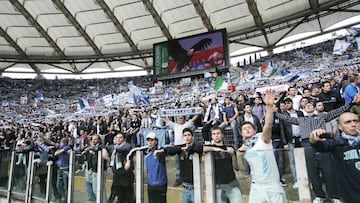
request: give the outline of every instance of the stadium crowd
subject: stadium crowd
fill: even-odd
[[[176,178],[175,187],[182,185],[189,194],[184,194],[183,199],[193,203],[193,179],[183,172],[188,172],[189,156],[181,154],[184,150],[190,153],[212,151],[231,154],[240,153],[252,148],[260,138],[250,139],[243,135],[248,128],[253,128],[255,134],[270,130],[278,174],[277,182],[283,186],[288,186],[284,176],[287,164],[291,171],[294,189],[298,188],[293,148],[304,147],[308,173],[312,189],[315,195],[313,202],[322,202],[328,197],[333,203],[342,202],[360,202],[358,197],[349,198],[349,192],[338,188],[338,180],[333,165],[333,155],[327,146],[319,146],[319,142],[326,141],[320,135],[328,134],[327,139],[337,140],[346,132],[344,112],[353,112],[350,122],[357,124],[355,128],[359,130],[360,105],[358,105],[360,56],[354,43],[342,56],[333,56],[330,51],[334,43],[330,41],[323,44],[281,54],[271,57],[286,63],[279,68],[277,76],[257,77],[250,79],[251,74],[259,74],[251,67],[259,67],[271,58],[265,57],[242,69],[248,71],[248,78],[245,83],[236,84],[236,91],[220,90],[216,92],[213,88],[217,76],[178,81],[164,84],[144,76],[124,79],[68,80],[18,80],[3,78],[0,82],[2,104],[0,108],[0,150],[14,150],[18,152],[16,165],[22,168],[24,175],[28,167],[27,152],[34,151],[41,194],[45,194],[46,170],[39,170],[53,160],[53,196],[60,201],[66,201],[69,160],[69,151],[76,151],[79,171],[85,171],[87,202],[95,202],[97,163],[96,151],[102,151],[105,160],[104,171],[109,167],[114,175],[110,197],[104,197],[107,201],[134,202],[134,192],[131,188],[134,182],[132,156],[127,156],[133,148],[147,151],[147,167],[159,171],[158,176],[148,175],[149,194],[150,202],[166,202],[167,176],[164,166],[165,155],[175,155]],[[230,171],[228,175],[215,177],[221,187],[240,188]],[[264,92],[257,89],[262,87],[266,89],[285,84],[285,88],[276,90],[272,98],[276,103],[263,101]],[[240,202],[239,197],[233,198],[232,194],[242,194],[234,189],[233,193],[224,194],[217,191],[217,202]],[[166,109],[196,109],[201,108],[203,113],[188,113],[163,116]],[[115,94],[122,100],[107,106],[97,99],[110,94],[115,101]],[[145,90],[148,98],[137,101],[132,100],[131,94],[122,94],[122,92],[130,92],[136,94]],[[249,165],[243,174],[255,178],[258,172],[249,158]],[[279,75],[281,71],[286,69],[298,78],[289,81],[289,77]],[[224,129],[232,132],[231,140],[227,137],[218,140],[216,133],[223,136]],[[15,185],[21,189],[25,188],[24,180],[21,175]],[[267,114],[268,104],[272,105],[273,117],[269,122]],[[201,140],[200,146],[190,147],[196,137]],[[354,134],[355,140],[351,146],[359,146],[359,135]],[[216,144],[224,141],[228,143],[227,148]],[[128,81],[135,81],[137,86],[128,86]],[[86,98],[85,108],[80,105],[84,100],[78,98]],[[226,160],[230,157],[219,155],[220,159]],[[231,163],[224,161],[226,167],[232,167]],[[170,148],[165,146],[182,146],[179,148]],[[152,159],[154,153],[160,159]],[[344,118],[337,123],[341,114]],[[341,146],[348,145],[340,140]],[[353,171],[355,178],[360,174]],[[253,198],[253,203],[261,200]],[[223,78],[230,80],[225,73]],[[216,149],[205,148],[211,145]],[[202,132],[199,137],[195,132]],[[288,158],[285,163],[285,152]]]

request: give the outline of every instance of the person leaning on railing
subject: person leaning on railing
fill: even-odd
[[[359,197],[360,186],[356,180],[360,180],[360,158],[359,154],[360,148],[360,122],[358,117],[355,113],[346,112],[341,114],[339,118],[339,129],[342,131],[340,135],[334,138],[327,137],[325,129],[318,129],[311,132],[310,136],[310,140],[311,144],[317,151],[327,152],[332,152],[334,164],[337,174],[336,179],[339,184],[340,196],[346,203],[356,203],[360,202],[360,195]]]
[[[68,190],[68,184],[69,168],[69,164],[70,154],[72,150],[71,147],[68,146],[68,142],[67,138],[60,139],[60,143],[57,147],[57,149],[54,154],[57,158],[56,164],[58,168],[57,175],[56,187],[58,191],[59,195],[57,201],[62,202],[66,202]]]
[[[113,139],[113,145],[108,145],[104,147],[102,151],[104,159],[109,162],[109,164],[112,169],[113,175],[113,179],[110,196],[107,203],[113,203],[117,197],[117,202],[128,202],[130,203],[134,201],[134,191],[133,187],[134,181],[134,172],[133,174],[134,166],[131,160],[129,166],[130,167],[126,168],[125,167],[127,161],[126,157],[131,149],[131,144],[127,142],[124,133],[119,132]]]

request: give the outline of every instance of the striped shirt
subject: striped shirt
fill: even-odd
[[[315,115],[303,117],[295,118],[297,117],[290,117],[289,115],[278,113],[276,113],[276,116],[280,119],[286,120],[288,122],[295,125],[299,125],[300,129],[300,136],[302,140],[310,139],[309,138],[310,134],[313,130],[320,129],[326,129],[326,122],[328,122],[338,117],[343,113],[349,109],[351,105],[347,104],[331,111],[326,114]]]

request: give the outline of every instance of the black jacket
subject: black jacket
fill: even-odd
[[[286,144],[291,143],[293,135],[292,130],[292,124],[286,121],[287,120],[280,119],[280,128],[281,138],[282,142],[286,145]],[[295,110],[296,113],[298,117],[304,117],[304,115],[302,111]],[[290,116],[291,115],[287,112],[283,113]]]

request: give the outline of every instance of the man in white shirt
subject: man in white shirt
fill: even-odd
[[[238,150],[241,152],[245,152],[245,157],[250,166],[251,170],[252,183],[249,196],[249,203],[261,203],[270,202],[283,203],[287,202],[285,192],[280,182],[280,178],[278,169],[273,151],[273,148],[271,140],[272,134],[272,128],[274,117],[272,106],[273,106],[275,97],[273,91],[267,90],[263,100],[266,105],[265,123],[262,133],[256,133],[256,128],[251,122],[244,122],[241,126],[241,131],[244,141],[243,145]]]
[[[299,110],[300,106],[300,101],[302,97],[301,95],[298,95],[298,89],[297,91],[296,87],[289,87],[288,90],[288,97],[286,97],[291,99],[293,103],[293,107],[295,110]]]

